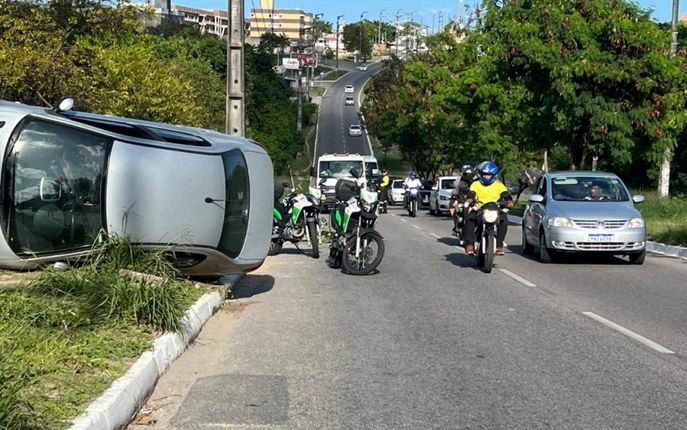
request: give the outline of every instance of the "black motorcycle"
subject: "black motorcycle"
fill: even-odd
[[[505,202],[496,203],[491,202],[483,205],[480,209],[480,213],[478,216],[479,221],[477,225],[474,247],[475,252],[474,256],[477,261],[478,267],[482,268],[484,272],[489,273],[492,271],[494,259],[496,254],[496,245],[497,227],[501,214],[508,211],[505,207]]]

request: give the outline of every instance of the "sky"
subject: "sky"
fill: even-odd
[[[434,22],[438,25],[439,11],[443,11],[443,22],[447,23],[446,16],[453,17],[457,15],[459,0],[275,0],[275,8],[282,9],[301,9],[307,12],[316,13],[324,13],[324,20],[335,23],[337,15],[345,15],[341,22],[357,22],[360,18],[360,14],[364,11],[369,11],[364,17],[373,20],[379,19],[381,13],[384,9],[384,20],[390,20],[400,8],[407,13],[414,12],[413,20],[431,27],[434,15]],[[672,0],[639,0],[638,2],[642,7],[654,9],[654,18],[658,21],[667,22],[671,20]],[[172,3],[181,5],[206,9],[227,9],[228,0],[172,0]],[[259,0],[245,0],[246,15],[254,7],[259,8]],[[687,11],[687,0],[682,0],[680,7],[680,16]],[[465,0],[466,4],[475,4],[475,0]],[[407,15],[400,20],[408,19]]]

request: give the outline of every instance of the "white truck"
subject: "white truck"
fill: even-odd
[[[330,208],[335,202],[335,186],[337,181],[342,178],[353,179],[353,177],[350,173],[351,169],[355,169],[363,175],[362,177],[364,181],[370,180],[369,175],[379,175],[377,160],[372,156],[356,154],[323,154],[318,158],[316,166],[312,167],[311,172],[311,186],[322,190],[326,199],[323,203],[326,208]],[[324,183],[320,184],[323,179]]]

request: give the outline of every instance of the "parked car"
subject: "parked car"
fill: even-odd
[[[351,96],[347,96],[345,99],[345,105],[348,106],[353,106],[355,105],[355,101],[353,97]]]
[[[565,253],[602,253],[629,256],[630,262],[641,265],[645,260],[646,232],[645,224],[641,214],[633,205],[645,201],[642,195],[631,196],[628,190],[619,177],[611,173],[595,172],[559,172],[545,174],[539,181],[524,210],[522,244],[525,253],[533,253],[536,246],[539,250],[539,257],[544,262],[550,262]]]
[[[351,124],[349,128],[349,136],[355,136],[353,137],[362,136],[362,134],[363,134],[361,125],[359,124]]]
[[[430,201],[429,214],[441,214],[441,212],[448,212],[451,194],[455,188],[456,182],[460,177],[455,176],[443,176],[438,178],[434,186],[432,187],[430,195]]]
[[[399,203],[403,203],[404,197],[404,193],[405,193],[403,185],[403,179],[396,179],[391,182],[391,196],[390,198],[393,204]]]
[[[354,86],[352,85],[346,85],[344,89],[344,93],[354,93]]]
[[[103,230],[110,235],[126,236],[150,248],[168,248],[175,254],[177,266],[190,275],[211,276],[254,269],[264,262],[269,245],[272,225],[273,185],[272,163],[265,149],[252,141],[208,130],[72,111],[69,100],[62,100],[54,110],[0,101],[0,149],[4,155],[2,162],[3,220],[0,239],[0,268],[29,269],[53,262],[78,258],[88,254]]]

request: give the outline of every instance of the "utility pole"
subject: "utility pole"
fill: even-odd
[[[443,11],[439,11],[438,22],[438,31],[441,32],[443,31]]]
[[[369,11],[363,11],[360,16],[359,29],[359,57],[357,62],[360,62],[360,57],[363,57],[362,49],[363,29],[363,16]]]
[[[659,197],[668,197],[670,192],[669,185],[672,155],[670,148],[666,148],[664,152],[663,160],[661,165],[658,184],[658,189]],[[679,0],[673,0],[672,17],[672,39],[670,53],[672,58],[676,55],[677,51],[678,22]]]
[[[395,28],[396,32],[395,39],[396,56],[398,57],[398,53],[399,49],[398,50],[399,42],[398,28],[399,26],[399,20],[402,15],[401,14],[402,10],[400,8],[396,13],[395,17],[396,19],[395,24]]]
[[[381,29],[382,25],[383,15],[386,10],[384,9],[383,8],[381,12],[380,10],[379,20],[378,31],[377,43],[380,44],[381,42]]]
[[[336,26],[336,70],[338,73],[339,67],[339,33],[340,25],[339,23],[340,19],[345,15],[339,15],[338,17],[337,15]]]
[[[245,137],[245,96],[244,53],[244,5],[242,0],[238,1],[228,0],[229,18],[228,23],[227,46],[227,83],[226,116],[225,133],[234,136]]]
[[[300,133],[302,132],[303,115],[302,102],[302,73],[300,67],[297,72],[298,82],[298,102],[297,125],[297,132]]]

